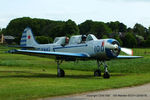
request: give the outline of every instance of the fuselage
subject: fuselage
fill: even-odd
[[[41,51],[58,52],[76,53],[80,53],[88,55],[89,58],[100,59],[100,60],[102,59],[104,60],[113,58],[117,57],[120,52],[119,43],[117,40],[113,39],[98,39],[92,34],[87,35],[85,38],[86,39],[83,39],[83,35],[75,35],[70,37],[70,40],[69,38],[65,36],[61,37],[56,37],[53,43],[51,44],[38,44],[36,41],[30,28],[26,28],[23,33],[21,38],[20,45],[22,47],[32,47],[36,49],[37,50]],[[68,40],[66,43],[66,38],[68,38]]]
[[[111,54],[107,54],[108,50],[109,49],[105,48],[105,43],[109,41],[114,42],[112,41],[117,41],[113,39],[99,39],[101,40],[96,40],[88,41],[84,43],[74,44],[66,44],[65,46],[61,46],[63,45],[52,43],[54,44],[39,44],[33,47],[37,50],[43,51],[56,52],[62,52],[77,53],[83,53],[88,55],[92,58],[97,59],[108,59],[113,58],[113,55]],[[110,51],[109,53],[111,53]]]

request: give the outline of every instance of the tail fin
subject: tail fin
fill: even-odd
[[[38,45],[38,44],[35,40],[34,36],[33,36],[31,28],[27,27],[28,28],[25,28],[21,38],[20,45],[22,47],[33,47]]]

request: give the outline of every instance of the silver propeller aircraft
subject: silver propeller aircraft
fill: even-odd
[[[8,52],[20,54],[34,55],[38,56],[51,57],[55,58],[57,63],[57,76],[60,77],[64,77],[65,75],[65,74],[64,70],[60,68],[60,64],[64,61],[68,61],[85,60],[97,60],[97,63],[98,69],[94,71],[94,76],[101,76],[101,72],[100,67],[102,65],[104,65],[104,72],[103,77],[105,78],[109,78],[110,76],[110,75],[107,69],[108,66],[106,65],[105,61],[113,59],[124,59],[137,58],[141,58],[141,56],[133,56],[133,54],[132,50],[125,48],[121,48],[119,43],[117,40],[113,39],[98,39],[92,34],[86,35],[88,36],[82,35],[76,35],[71,37],[69,41],[69,38],[67,37],[56,37],[53,43],[51,44],[38,44],[35,40],[33,35],[31,29],[27,27],[24,31],[20,42],[20,47],[23,49],[19,49],[11,50]],[[119,55],[120,53],[121,50],[130,56],[123,56]],[[34,50],[30,50],[30,48],[34,48]]]

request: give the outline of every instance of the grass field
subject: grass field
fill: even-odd
[[[140,59],[122,60],[116,60],[108,61],[107,63],[110,67],[109,66],[109,70],[111,73],[111,78],[109,79],[104,79],[101,77],[95,77],[93,76],[93,72],[96,68],[97,70],[96,61],[87,61],[71,62],[65,62],[60,66],[65,70],[66,74],[66,77],[62,78],[60,78],[56,77],[56,65],[55,61],[51,59],[35,57],[25,55],[11,54],[7,54],[3,52],[8,50],[8,48],[3,46],[0,46],[0,100],[27,100],[54,96],[71,94],[92,91],[107,89],[112,88],[117,88],[126,86],[130,86],[142,84],[150,82],[150,49],[134,49],[134,55],[141,55],[145,57]]]

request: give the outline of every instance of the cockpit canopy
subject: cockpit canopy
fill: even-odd
[[[97,40],[98,40],[93,34],[89,34],[86,39],[86,41]]]
[[[67,37],[63,36],[65,37],[57,37],[55,38],[53,43],[63,45],[61,44],[65,44],[65,38]]]
[[[77,36],[72,36],[70,39],[69,44],[77,44],[82,43],[82,35],[75,35]],[[86,41],[85,42],[94,40],[98,40],[97,39],[93,34],[89,34],[86,38]]]
[[[76,36],[72,36],[69,41],[69,45],[72,44],[78,44],[82,43],[82,35],[74,35]],[[61,45],[65,44],[65,39],[67,38],[65,36],[63,37],[57,37],[55,38],[53,43]],[[86,39],[85,43],[86,42],[94,40],[98,40],[97,39],[93,34],[89,34],[86,38]]]
[[[75,35],[77,36],[72,36],[70,39],[69,44],[77,44],[81,43],[81,36],[83,35]]]

